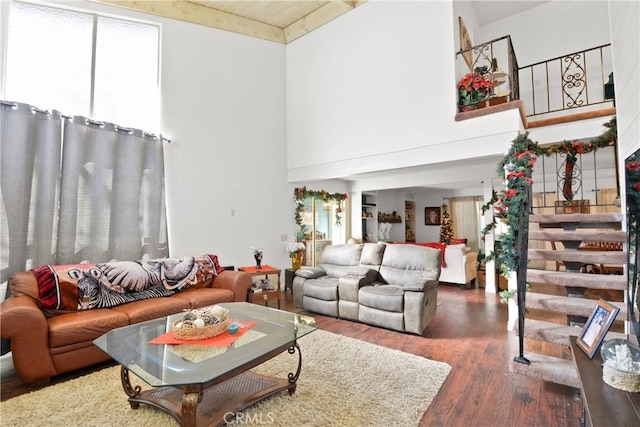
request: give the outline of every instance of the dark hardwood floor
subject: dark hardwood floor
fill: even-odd
[[[479,426],[545,426],[579,426],[581,406],[579,390],[510,373],[509,364],[518,351],[517,337],[506,330],[507,306],[500,304],[498,295],[485,294],[484,289],[461,290],[456,286],[441,285],[438,294],[437,313],[422,336],[399,333],[354,322],[314,314],[321,329],[447,363],[452,367],[450,374],[422,420],[421,426]],[[2,401],[35,389],[21,383],[10,370],[3,369],[1,383]],[[282,309],[294,311],[291,292],[287,292],[282,298]],[[52,383],[63,381],[88,372],[85,371],[53,379]]]

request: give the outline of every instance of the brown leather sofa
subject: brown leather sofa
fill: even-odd
[[[72,311],[40,309],[36,275],[31,271],[16,272],[10,277],[9,285],[13,295],[0,304],[0,336],[10,340],[13,363],[19,377],[27,384],[109,360],[109,356],[93,344],[94,340],[112,329],[169,315],[193,308],[225,302],[246,301],[248,290],[252,284],[251,276],[244,272],[225,270],[218,275],[201,283],[197,286],[167,297],[160,297],[131,302],[108,308]]]

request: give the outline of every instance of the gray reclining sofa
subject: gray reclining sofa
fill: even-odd
[[[316,267],[303,267],[297,271],[293,283],[294,305],[298,308],[330,316],[353,320],[398,331],[422,334],[436,311],[438,281],[441,269],[441,250],[433,248],[401,244],[367,243],[326,246]]]

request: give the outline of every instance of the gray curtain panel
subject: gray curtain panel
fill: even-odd
[[[15,103],[1,103],[0,108],[0,185],[1,191],[0,232],[0,281],[5,287],[9,276],[13,272],[27,269],[38,265],[54,263],[56,259],[57,226],[61,148],[62,136],[62,119],[59,111],[45,112],[34,109],[31,105]]]
[[[38,265],[157,258],[169,256],[164,185],[164,164],[162,139],[138,130],[122,128],[110,123],[97,123],[80,116],[66,118],[56,111],[42,112],[29,105],[0,101],[1,212],[0,282],[5,288],[10,273],[32,268]]]
[[[82,261],[133,260],[168,256],[166,213],[164,193],[164,164],[162,140],[138,130],[122,128],[110,123],[93,122],[79,115],[64,123],[59,230],[57,262],[61,264]]]

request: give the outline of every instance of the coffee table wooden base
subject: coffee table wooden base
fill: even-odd
[[[288,350],[291,354],[298,350],[299,362],[297,372],[289,374],[287,379],[265,376],[249,371],[237,375],[220,383],[212,385],[199,391],[193,391],[195,386],[186,386],[184,390],[174,387],[160,387],[142,391],[139,386],[132,387],[129,378],[129,371],[122,365],[121,370],[121,378],[123,387],[129,398],[130,405],[134,410],[142,403],[154,406],[168,413],[183,426],[223,426],[232,421],[241,411],[263,399],[282,391],[288,390],[290,395],[294,393],[301,368],[301,357],[298,344]]]

